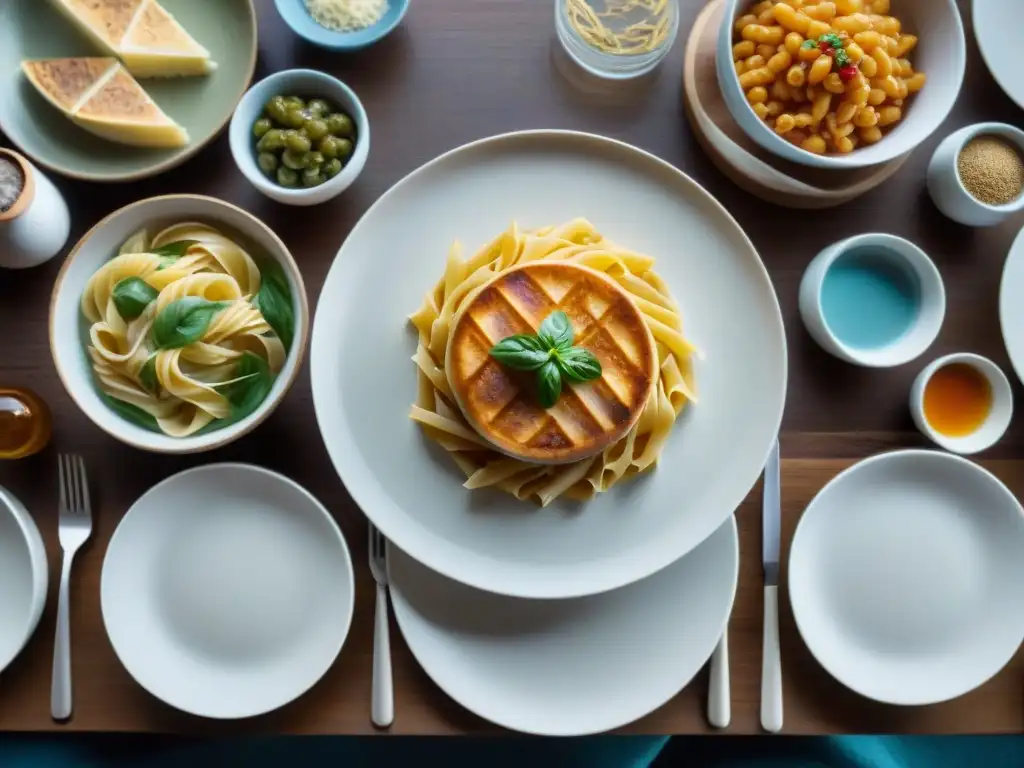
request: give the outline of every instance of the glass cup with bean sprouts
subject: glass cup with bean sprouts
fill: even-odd
[[[678,0],[555,0],[555,20],[558,37],[566,51],[581,67],[599,77],[610,79],[623,79],[641,76],[653,70],[669,51],[678,33],[679,21]]]

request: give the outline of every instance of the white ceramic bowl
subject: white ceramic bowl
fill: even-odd
[[[785,159],[813,167],[843,169],[866,167],[886,162],[913,150],[930,136],[947,117],[961,89],[965,71],[966,47],[963,26],[955,0],[893,0],[891,13],[901,20],[903,28],[919,36],[920,42],[909,57],[917,71],[925,72],[928,77],[926,86],[910,100],[902,121],[876,144],[859,148],[846,155],[816,155],[792,144],[780,136],[754,113],[739,83],[733,64],[734,23],[753,4],[748,0],[725,0],[725,12],[717,43],[716,68],[724,99],[733,117],[749,136],[764,148]]]
[[[0,671],[6,668],[25,646],[38,625],[46,600],[48,585],[47,556],[41,536],[33,520],[19,500],[0,486],[0,583],[3,587],[0,591]]]
[[[989,472],[967,459],[939,451],[907,450],[873,456],[841,472],[818,493],[802,515],[790,546],[788,584],[791,606],[800,635],[821,665],[840,682],[867,698],[898,705],[926,705],[958,697],[994,676],[1017,652],[1024,637],[1024,614],[1019,607],[1024,584],[1024,510],[1008,488]]]
[[[965,127],[951,134],[936,149],[927,169],[927,186],[932,199],[941,212],[951,219],[965,225],[979,227],[996,225],[1024,208],[1024,193],[1008,204],[997,206],[987,204],[970,194],[962,183],[958,168],[959,155],[966,144],[979,135],[991,135],[1003,139],[1017,148],[1019,152],[1024,153],[1024,131],[1005,123],[980,123]]]
[[[337,196],[353,183],[364,167],[370,150],[370,130],[368,118],[362,104],[354,92],[339,80],[322,72],[305,69],[293,69],[275,73],[255,84],[244,94],[231,120],[229,131],[229,141],[232,154],[238,168],[253,186],[266,196],[278,202],[295,206],[310,206],[320,204]],[[266,176],[257,165],[252,126],[260,116],[267,101],[275,95],[292,95],[307,98],[321,97],[342,108],[354,121],[357,131],[353,154],[341,172],[318,187],[289,189],[281,186]]]
[[[308,299],[300,271],[284,243],[261,221],[242,209],[218,199],[196,195],[170,195],[146,199],[117,210],[92,227],[70,251],[59,273],[52,293],[49,317],[49,334],[51,353],[59,376],[70,397],[97,426],[120,441],[141,449],[163,453],[192,453],[220,447],[250,432],[272,412],[294,382],[304,356],[308,337],[309,319]],[[143,226],[154,230],[160,226],[189,221],[206,223],[240,239],[256,259],[273,259],[281,266],[290,283],[295,321],[294,339],[284,365],[265,400],[247,417],[217,430],[180,438],[148,430],[126,420],[112,410],[101,398],[86,350],[88,339],[87,324],[81,312],[80,303],[86,283],[99,268],[116,254],[120,245]]]
[[[939,446],[952,452],[965,455],[977,453],[991,447],[1003,436],[1011,421],[1013,410],[1013,399],[1011,386],[1006,376],[994,362],[979,355],[967,353],[945,355],[934,361],[922,370],[915,380],[910,393],[910,409],[916,425],[923,434]],[[926,419],[924,411],[924,391],[929,380],[939,369],[952,364],[963,364],[972,367],[984,376],[989,383],[992,393],[991,409],[986,419],[976,431],[966,436],[950,437],[935,430]]]
[[[902,238],[887,234],[871,233],[852,237],[837,243],[820,252],[809,264],[802,278],[799,294],[799,308],[801,317],[810,335],[824,350],[841,359],[859,366],[880,368],[901,365],[918,357],[933,343],[941,328],[945,313],[945,293],[940,273],[928,256],[914,244]],[[915,274],[920,296],[920,306],[917,318],[911,329],[894,342],[883,347],[871,349],[861,349],[850,346],[837,338],[826,321],[822,301],[822,287],[826,273],[838,258],[853,249],[870,248],[885,252],[896,263],[902,264]]]

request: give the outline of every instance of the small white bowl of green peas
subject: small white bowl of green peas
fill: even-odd
[[[338,79],[316,70],[294,69],[275,73],[251,87],[243,96],[233,115],[229,131],[229,141],[233,157],[242,174],[264,195],[283,204],[299,206],[317,205],[337,196],[354,182],[366,163],[370,146],[370,130],[365,110],[355,93]]]

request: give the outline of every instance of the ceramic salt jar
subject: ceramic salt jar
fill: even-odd
[[[0,267],[15,269],[32,267],[51,259],[64,248],[70,229],[70,218],[67,204],[53,183],[20,154],[0,147]]]

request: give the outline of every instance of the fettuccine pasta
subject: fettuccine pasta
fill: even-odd
[[[696,401],[692,361],[696,349],[685,339],[680,311],[663,279],[654,271],[654,259],[618,246],[605,238],[582,217],[559,226],[529,231],[519,230],[515,224],[466,260],[457,241],[451,248],[443,276],[409,320],[420,337],[414,359],[417,369],[417,396],[409,414],[429,438],[442,445],[465,475],[467,489],[492,487],[545,506],[561,496],[583,501],[611,488],[619,480],[654,468],[677,417],[689,401]],[[513,267],[538,260],[563,260],[603,272],[617,282],[639,308],[655,341],[659,364],[659,377],[637,423],[622,439],[590,458],[568,464],[536,465],[499,453],[471,427],[456,404],[445,371],[445,355],[454,316],[473,291]]]
[[[125,417],[174,437],[184,437],[247,415],[266,397],[274,378],[283,366],[293,327],[290,288],[276,264],[264,266],[265,276],[243,247],[210,226],[188,222],[166,228],[150,240],[145,230],[137,233],[123,244],[118,254],[89,278],[80,306],[90,326],[88,351],[99,387],[113,408]]]

